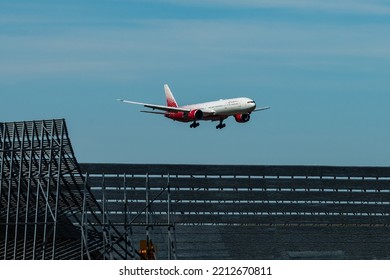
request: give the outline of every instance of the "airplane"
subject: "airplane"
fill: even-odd
[[[190,126],[191,128],[195,128],[199,126],[199,121],[219,121],[219,123],[216,127],[216,129],[222,129],[227,125],[222,122],[230,116],[234,116],[235,120],[239,123],[247,123],[250,119],[250,115],[252,112],[270,109],[270,107],[265,107],[256,109],[256,103],[251,99],[243,97],[228,99],[222,99],[215,101],[197,104],[183,106],[179,106],[174,97],[168,85],[165,83],[164,88],[167,105],[165,106],[118,99],[117,100],[125,103],[141,105],[154,111],[148,111],[142,110],[139,112],[165,115],[164,116],[175,121],[184,122],[192,122]],[[164,112],[156,112],[153,110],[159,110]]]

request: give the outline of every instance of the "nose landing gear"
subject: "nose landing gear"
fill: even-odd
[[[222,124],[223,120],[220,120],[220,122],[216,127],[216,129],[221,129],[225,127],[227,125],[223,123]]]

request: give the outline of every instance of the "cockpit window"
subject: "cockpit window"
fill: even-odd
[[[247,102],[248,103],[252,103],[252,104],[256,103],[252,100]]]

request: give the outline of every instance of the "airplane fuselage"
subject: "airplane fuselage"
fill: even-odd
[[[255,110],[256,106],[255,102],[249,98],[243,97],[238,97],[240,98],[223,99],[216,101],[202,103],[183,106],[180,108],[192,110],[211,111],[216,112],[212,115],[205,115],[201,118],[204,120],[208,120],[217,121],[225,119],[231,115],[244,114],[248,114],[254,110]],[[165,117],[178,121],[183,122],[191,122],[195,119],[188,117],[186,117],[186,113],[181,114],[177,113],[170,113],[165,113]]]

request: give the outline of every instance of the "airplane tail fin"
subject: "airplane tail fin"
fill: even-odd
[[[167,106],[172,107],[178,107],[178,105],[174,97],[167,84],[165,84],[164,87],[166,98]]]

